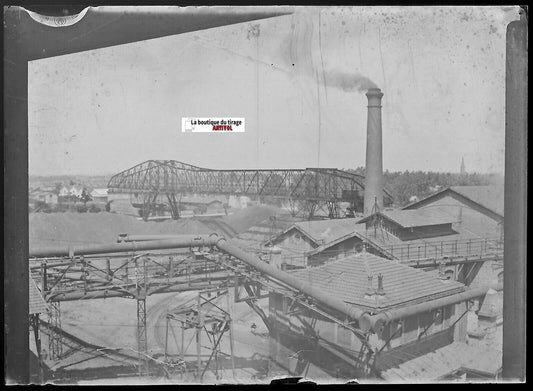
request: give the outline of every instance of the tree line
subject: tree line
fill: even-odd
[[[387,170],[384,173],[384,186],[393,196],[393,201],[396,206],[403,206],[409,203],[411,198],[414,196],[420,199],[424,198],[438,191],[451,186],[478,186],[499,184],[503,186],[503,176],[498,174],[476,173],[468,173],[462,174],[458,173],[422,171],[396,171],[392,172]],[[365,171],[364,167],[358,167],[356,170],[348,169],[348,171],[365,176]]]

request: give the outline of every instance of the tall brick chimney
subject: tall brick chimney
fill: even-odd
[[[382,135],[381,100],[384,95],[379,88],[370,88],[366,94],[368,101],[367,136],[366,153],[366,166],[365,181],[364,204],[364,216],[370,215],[376,202],[381,211],[383,207],[383,174],[382,151]]]

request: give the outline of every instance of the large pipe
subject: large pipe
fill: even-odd
[[[105,253],[120,252],[144,251],[160,249],[179,248],[183,248],[201,246],[215,246],[224,252],[237,258],[266,274],[314,298],[326,306],[336,310],[348,316],[353,319],[358,319],[363,313],[363,311],[347,304],[341,300],[337,299],[301,280],[262,261],[257,257],[244,251],[238,247],[230,244],[222,237],[219,237],[216,233],[209,236],[198,236],[193,238],[161,240],[156,240],[137,243],[137,242],[111,244],[107,245],[92,245],[72,247],[65,246],[61,247],[36,249],[30,252],[30,258],[55,257],[79,255],[101,254]]]
[[[364,216],[370,215],[375,203],[381,210],[383,207],[383,174],[382,151],[382,132],[381,101],[383,94],[379,88],[370,88],[366,94],[368,101],[367,135],[366,154],[365,189],[364,194]]]
[[[62,247],[51,249],[42,249],[29,252],[31,257],[52,257],[69,256],[69,252],[86,255],[91,254],[118,252],[143,251],[167,248],[183,248],[201,246],[215,246],[222,251],[242,261],[269,276],[313,298],[326,307],[333,309],[345,315],[349,318],[359,321],[359,327],[364,331],[375,330],[384,322],[408,316],[443,306],[458,303],[476,297],[483,296],[490,288],[501,290],[501,285],[486,287],[470,290],[428,302],[397,309],[386,311],[373,315],[330,295],[322,289],[315,287],[303,280],[297,278],[266,263],[253,254],[248,253],[215,234],[207,236],[198,236],[193,239],[156,240],[138,243],[133,242],[121,244],[85,246],[72,248]]]
[[[503,289],[503,284],[492,284],[494,285],[485,286],[474,289],[470,289],[463,292],[426,302],[401,308],[383,311],[374,315],[366,314],[359,320],[360,328],[364,330],[368,330],[371,329],[375,331],[379,329],[386,324],[393,320],[400,319],[413,315],[433,310],[448,305],[455,304],[485,295],[490,288],[499,291]]]
[[[238,247],[231,244],[222,239],[217,242],[216,246],[221,250],[235,257],[252,266],[258,270],[284,283],[293,288],[314,298],[319,302],[328,307],[338,311],[353,319],[359,319],[365,312],[351,305],[346,304],[345,302],[330,295],[322,289],[315,287],[308,283],[274,267],[262,261],[257,257],[244,251]]]
[[[208,236],[188,236],[184,238],[161,240],[153,240],[139,243],[135,242],[97,245],[63,246],[37,248],[29,251],[29,258],[64,257],[68,257],[76,255],[80,255],[103,254],[125,252],[135,252],[153,250],[178,248],[199,247],[207,247],[216,245],[216,239],[220,239],[216,234]]]
[[[196,235],[137,235],[123,234],[119,234],[117,239],[117,243],[126,242],[133,242],[148,241],[157,240],[178,239],[192,239],[198,236]]]

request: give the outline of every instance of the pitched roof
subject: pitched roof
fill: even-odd
[[[465,290],[465,285],[451,280],[444,281],[434,277],[421,270],[412,268],[368,253],[361,253],[318,266],[291,272],[293,276],[309,283],[337,298],[355,306],[382,310],[386,308],[426,301],[433,298],[446,296]],[[373,275],[373,287],[377,289],[377,277],[380,272],[383,276],[384,296],[365,296],[368,285],[368,275]]]
[[[503,216],[504,212],[504,186],[454,186],[449,188],[457,193],[462,195],[483,206]]]
[[[476,207],[487,214],[494,215],[493,218],[503,218],[504,214],[504,186],[488,185],[490,186],[453,186],[440,191],[425,198],[409,204],[402,208],[403,210],[419,208],[445,196],[449,195],[466,203],[470,203],[474,208]]]
[[[319,253],[328,249],[335,245],[343,242],[354,237],[358,237],[362,241],[364,241],[368,238],[365,236],[366,226],[363,224],[356,224],[355,229],[347,234],[327,243],[325,243],[317,247],[312,250],[305,253],[306,256],[311,256]]]
[[[34,280],[30,276],[29,281],[29,315],[46,312],[48,307],[39,290]]]
[[[283,214],[276,214],[275,226],[273,226],[270,217],[261,221],[255,225],[249,228],[245,231],[239,233],[234,237],[230,239],[230,242],[244,249],[255,252],[262,250],[266,243],[270,243],[272,239],[280,236],[282,232],[287,232],[294,224],[296,222],[301,220],[301,218]]]
[[[404,210],[398,209],[400,210],[385,210],[366,217],[360,220],[359,223],[367,222],[376,215],[380,215],[385,218],[394,222],[405,228],[425,226],[445,224],[453,223],[458,221],[453,216],[437,211],[425,209],[420,209]]]
[[[322,244],[327,244],[352,233],[357,230],[356,224],[359,219],[357,218],[348,218],[344,219],[337,219],[317,220],[305,221],[296,223],[287,230],[282,233],[283,234],[291,229],[296,228],[306,235],[314,242],[319,245]],[[364,229],[360,225],[358,229]]]

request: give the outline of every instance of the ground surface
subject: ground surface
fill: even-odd
[[[63,212],[65,213],[29,213],[29,245],[30,249],[41,246],[49,246],[70,244],[96,244],[115,243],[119,233],[138,234],[162,234],[167,235],[174,234],[178,235],[187,234],[210,234],[217,225],[206,224],[194,218],[176,220],[152,221],[145,222],[133,215],[106,212],[92,213]],[[212,218],[220,219],[232,227],[235,232],[240,233],[266,219],[272,213],[279,212],[278,208],[266,206],[255,206],[236,211],[231,215]]]

